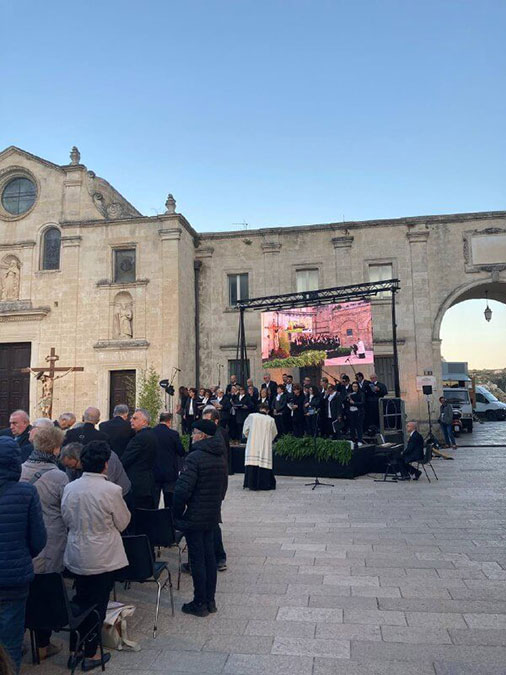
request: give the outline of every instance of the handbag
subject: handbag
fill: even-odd
[[[102,630],[102,638],[103,646],[110,649],[123,650],[140,651],[141,647],[138,643],[128,638],[127,625],[127,617],[132,616],[136,609],[134,605],[128,605],[118,602],[109,602]]]

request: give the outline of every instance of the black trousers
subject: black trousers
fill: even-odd
[[[292,417],[293,435],[300,438],[304,435],[305,427],[305,420],[304,416],[299,415],[295,415]]]
[[[217,579],[217,572],[215,552],[215,528],[204,530],[189,530],[185,532],[185,536],[188,548],[189,561],[190,563],[194,589],[194,599],[195,603],[201,605],[215,600],[215,595]]]
[[[358,411],[354,412],[350,411],[348,414],[348,418],[350,434],[352,440],[362,443],[363,439],[364,413]]]
[[[217,564],[220,562],[226,561],[227,558],[223,543],[221,528],[219,524],[217,524],[214,529],[214,548],[216,563]]]
[[[81,607],[85,609],[95,604],[100,618],[100,623],[99,630],[101,630],[105,617],[110,593],[113,586],[114,572],[106,572],[96,575],[75,575],[75,587],[76,591],[73,601]],[[86,658],[90,658],[95,655],[98,645],[98,633],[94,630],[84,643],[84,654]],[[81,635],[87,633],[96,621],[96,615],[92,612],[81,625],[79,631]],[[70,651],[75,651],[76,647],[76,640],[73,633],[70,645]]]

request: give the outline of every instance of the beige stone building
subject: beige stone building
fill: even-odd
[[[152,365],[162,377],[170,377],[174,368],[182,369],[174,383],[211,385],[225,382],[236,367],[238,314],[233,305],[239,299],[393,278],[400,278],[397,309],[401,390],[410,415],[425,416],[425,402],[416,385],[416,376],[432,373],[440,383],[440,325],[446,309],[463,300],[481,296],[506,301],[506,212],[447,215],[197,234],[182,214],[177,213],[172,195],[167,198],[164,214],[143,217],[120,193],[80,163],[79,151],[73,148],[69,164],[57,165],[12,146],[0,153],[0,423],[4,425],[9,411],[21,405],[36,415],[42,387],[35,377],[21,374],[22,367],[40,367],[53,346],[63,367],[81,366],[85,370],[66,374],[54,384],[54,414],[70,409],[79,412],[88,404],[98,404],[105,418],[114,404],[133,396],[141,371]],[[372,300],[376,367],[379,376],[393,389],[391,299],[379,297]],[[246,335],[251,374],[256,384],[261,380],[260,313],[246,312]]]

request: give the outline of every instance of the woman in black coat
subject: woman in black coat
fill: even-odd
[[[278,432],[278,436],[285,434],[285,428],[284,418],[289,410],[287,405],[288,401],[288,398],[283,384],[279,384],[277,388],[277,394],[273,401],[273,412],[274,418]]]
[[[289,404],[288,404],[292,412],[292,427],[294,436],[301,438],[304,434],[305,426],[305,398],[300,384],[293,384],[293,397]]]
[[[245,387],[241,386],[239,388],[239,394],[233,397],[232,402],[235,409],[235,416],[237,431],[237,437],[240,442],[242,439],[242,431],[243,425],[246,419],[251,412],[254,412],[255,408],[254,404],[250,396],[246,392]]]
[[[272,411],[272,405],[271,400],[269,394],[269,390],[264,386],[261,387],[259,394],[259,399],[257,405],[257,413],[259,410],[259,406],[262,404],[267,405],[269,408],[269,413],[273,412]]]
[[[346,403],[347,414],[349,425],[351,439],[360,446],[363,442],[363,428],[365,412],[365,398],[364,394],[360,389],[358,382],[352,382],[352,392],[347,396]]]

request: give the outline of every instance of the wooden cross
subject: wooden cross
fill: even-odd
[[[54,380],[59,379],[71,372],[83,371],[84,367],[56,367],[55,364],[59,359],[54,347],[52,347],[49,355],[45,359],[50,365],[40,368],[25,368],[21,369],[21,373],[34,373],[37,379],[42,380],[42,398],[39,404],[42,412],[42,416],[52,418],[53,394],[53,390]],[[56,376],[54,373],[60,372],[63,374]]]

